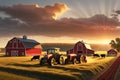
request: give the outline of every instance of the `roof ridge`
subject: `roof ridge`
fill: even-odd
[[[23,42],[30,42],[35,43],[39,43],[39,42],[33,39],[29,39],[17,38],[18,39]]]

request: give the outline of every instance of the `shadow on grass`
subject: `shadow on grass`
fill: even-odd
[[[43,67],[47,66],[48,67],[53,67],[48,65],[48,64],[41,65],[39,64],[24,64],[16,63],[12,63],[10,64],[6,64],[12,66],[25,67],[29,67],[27,68],[32,67],[36,67],[34,68],[39,67]]]
[[[57,74],[49,73],[45,72],[33,71],[24,70],[20,69],[10,68],[0,67],[0,71],[6,72],[18,75],[23,76],[24,76],[37,79],[38,80],[78,80],[73,76],[63,75],[59,74],[61,75]]]
[[[67,68],[63,66],[64,67],[60,66],[55,66],[51,67],[53,66],[48,66],[48,68],[60,69],[61,70],[73,72],[74,72],[87,73],[92,73],[90,70],[80,69],[75,68],[71,67],[72,68]]]
[[[42,67],[38,64],[33,64],[35,65],[31,64],[20,64],[14,63],[12,64],[6,64],[9,65],[15,66],[26,67]]]
[[[68,68],[67,68],[63,66],[64,67],[60,66],[52,66],[54,67],[48,66],[48,68],[58,69],[66,71],[70,71],[72,73],[73,72],[77,72],[79,74],[71,74],[77,77],[78,78],[80,79],[78,80],[89,80],[93,75],[94,77],[94,73],[92,71],[85,69],[78,68],[80,69],[76,68],[72,68],[74,67]],[[80,66],[80,65],[79,64],[79,66]]]
[[[0,54],[0,57],[8,57],[2,54]]]
[[[42,66],[38,64],[33,64],[35,65],[29,64],[8,64],[10,65],[24,67],[29,67],[27,68],[32,67],[39,67],[43,68],[44,67],[46,66],[47,67],[52,69],[56,69],[66,71],[68,74],[67,70],[68,71],[72,74],[70,75],[74,75],[72,76],[67,76],[63,75],[65,76],[61,75],[53,74],[49,73],[37,72],[34,71],[31,73],[36,74],[34,73],[38,74],[36,76],[39,74],[41,75],[39,76],[45,77],[49,76],[48,77],[52,80],[53,79],[56,80],[67,80],[67,78],[70,80],[78,80],[76,79],[81,80],[89,80],[94,74],[93,75],[92,71],[79,68],[75,68],[71,67],[72,68],[68,67],[65,67],[68,65],[58,66],[49,66],[45,65],[45,66],[44,65]],[[58,78],[56,79],[54,79],[54,76]],[[77,65],[78,67],[82,65]],[[87,66],[89,65],[85,65],[83,66]],[[50,79],[46,79],[44,80],[48,80]],[[51,79],[51,76],[53,78]],[[78,74],[73,74],[76,73]],[[37,77],[39,78],[41,77]],[[58,76],[60,77],[57,77]]]

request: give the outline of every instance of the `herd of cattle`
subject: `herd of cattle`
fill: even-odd
[[[104,54],[99,54],[101,55],[97,54],[93,54],[93,57],[98,57],[105,58],[107,56]]]

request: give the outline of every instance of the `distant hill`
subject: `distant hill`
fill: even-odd
[[[43,50],[44,52],[47,48],[54,47],[60,48],[61,51],[65,51],[70,49],[73,48],[74,44],[70,44],[62,43],[44,43],[42,44]]]
[[[42,43],[43,50],[44,52],[47,48],[52,47],[57,47],[61,49],[61,51],[66,51],[74,47],[75,44],[73,43],[68,44],[70,43]],[[90,44],[92,49],[96,51],[106,51],[110,49],[111,48],[110,45],[104,44]]]
[[[43,48],[43,51],[46,51],[47,48],[52,47],[56,47],[60,48],[61,51],[66,51],[73,48],[75,44],[73,43],[68,44],[70,43],[43,43],[41,44]],[[92,49],[95,51],[109,51],[107,50],[111,49],[110,45],[104,44],[90,44]],[[5,52],[5,48],[0,48],[0,53],[4,53]]]

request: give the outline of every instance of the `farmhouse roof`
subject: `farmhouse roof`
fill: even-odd
[[[22,42],[23,42],[24,47],[27,48],[34,48],[35,46],[40,44],[40,43],[34,40],[30,39],[16,38],[18,39]]]
[[[114,49],[110,49],[110,50],[107,51],[109,52],[118,52]]]

